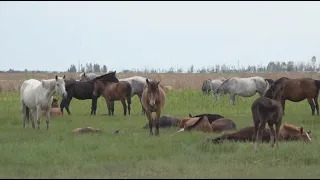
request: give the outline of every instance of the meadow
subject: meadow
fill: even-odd
[[[178,129],[160,129],[160,137],[149,137],[149,131],[142,128],[147,122],[146,116],[140,116],[141,106],[136,95],[133,99],[131,116],[124,117],[120,101],[115,103],[115,116],[106,116],[107,108],[103,98],[99,98],[97,116],[90,116],[91,100],[83,101],[73,99],[70,105],[71,114],[60,117],[52,117],[49,130],[46,130],[45,119],[41,120],[40,130],[31,129],[31,121],[25,129],[22,128],[22,117],[20,111],[19,92],[1,92],[0,97],[0,119],[1,123],[0,130],[1,136],[0,173],[2,178],[318,178],[320,174],[319,166],[320,162],[320,141],[319,136],[320,116],[311,116],[310,108],[306,100],[298,103],[286,102],[286,114],[283,121],[298,126],[303,126],[305,131],[312,130],[312,144],[297,142],[280,143],[279,149],[272,149],[269,144],[262,144],[259,152],[255,154],[252,143],[235,143],[231,142],[217,145],[205,143],[206,138],[219,136],[215,133],[209,134],[198,132],[191,132],[175,133]],[[250,106],[258,94],[251,98],[236,97],[236,105],[230,105],[228,96],[224,96],[217,102],[213,100],[211,96],[203,96],[199,89],[167,92],[167,102],[161,115],[169,114],[180,117],[205,113],[217,113],[234,120],[238,128],[253,125]],[[102,134],[90,134],[74,135],[70,132],[76,128],[88,126],[104,129]],[[118,136],[112,133],[119,129]]]

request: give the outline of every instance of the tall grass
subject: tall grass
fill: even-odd
[[[52,117],[50,127],[47,132],[44,118],[42,118],[40,130],[33,130],[30,123],[26,129],[22,129],[22,117],[20,111],[19,93],[0,93],[0,99],[0,139],[1,143],[0,148],[0,171],[1,177],[14,178],[317,178],[320,174],[319,170],[320,160],[318,131],[320,116],[311,116],[310,107],[306,101],[298,103],[287,102],[284,122],[304,127],[305,131],[312,130],[312,143],[307,145],[300,142],[280,143],[279,150],[271,149],[269,144],[262,144],[260,152],[254,153],[252,143],[227,143],[219,145],[208,144],[204,143],[205,138],[218,136],[220,134],[208,134],[197,132],[173,134],[177,129],[160,129],[160,137],[150,137],[148,130],[141,129],[147,122],[147,118],[140,115],[141,107],[137,97],[133,97],[132,110],[132,115],[124,117],[121,102],[116,102],[115,113],[113,117],[102,115],[108,112],[103,98],[99,98],[97,116],[89,116],[91,100],[81,101],[73,99],[70,106],[72,116]],[[204,96],[198,91],[183,91],[167,93],[167,103],[161,115],[169,114],[181,117],[186,116],[190,113],[194,115],[204,113],[217,113],[234,120],[238,129],[252,124],[250,105],[257,96],[250,98],[236,97],[236,105],[230,105],[228,96],[224,96],[217,102],[213,100],[211,96]],[[73,135],[71,131],[76,128],[88,126],[104,129],[102,134]],[[113,135],[113,131],[120,129],[119,135]]]

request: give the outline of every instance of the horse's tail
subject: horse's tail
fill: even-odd
[[[30,116],[30,110],[26,105],[26,113],[27,119],[26,117],[27,121],[28,122],[29,122]],[[32,116],[32,118],[33,118],[33,117]]]
[[[132,91],[132,87],[130,83],[127,83],[127,90],[126,94],[127,102],[130,106],[131,103],[131,97]]]
[[[320,88],[320,80],[315,80],[315,84],[317,88],[318,92]]]

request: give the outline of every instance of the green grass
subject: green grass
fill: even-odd
[[[320,117],[311,115],[310,108],[306,100],[298,103],[287,102],[284,122],[304,127],[305,130],[312,130],[312,143],[307,145],[301,142],[280,143],[279,149],[271,149],[269,144],[263,144],[258,153],[254,153],[253,144],[249,143],[228,143],[217,145],[203,143],[206,138],[218,136],[218,134],[207,134],[199,132],[185,132],[172,135],[177,129],[160,129],[160,137],[150,137],[148,130],[141,129],[147,122],[146,116],[140,116],[141,107],[136,96],[133,98],[132,115],[124,118],[121,102],[116,102],[115,113],[114,117],[105,116],[107,109],[103,98],[99,98],[97,116],[89,116],[91,100],[81,101],[73,99],[69,108],[74,115],[61,117],[52,117],[49,131],[46,130],[45,119],[42,118],[40,130],[32,130],[30,121],[29,127],[23,129],[19,98],[18,93],[1,93],[0,98],[0,118],[1,122],[0,131],[0,175],[4,178],[318,178],[320,174],[320,144],[318,138],[320,134],[317,129],[320,125]],[[186,91],[182,92],[170,92],[167,96],[167,102],[162,115],[169,114],[181,117],[203,113],[218,113],[234,120],[239,128],[252,125],[250,105],[258,95],[251,98],[236,97],[236,106],[230,105],[228,97],[224,97],[218,102],[214,102],[211,97],[204,96],[198,91]],[[70,132],[75,128],[88,126],[87,125],[105,130],[102,134],[92,134],[74,135]],[[119,128],[121,133],[117,136],[112,133]]]

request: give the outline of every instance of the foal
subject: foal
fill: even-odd
[[[126,81],[120,81],[117,83],[109,82],[106,84],[102,81],[101,80],[97,80],[94,84],[93,96],[97,96],[98,95],[98,91],[103,93],[107,106],[109,115],[114,115],[114,102],[111,103],[111,101],[120,100],[123,106],[124,114],[126,117],[127,109],[128,108],[129,116],[131,112],[131,93],[132,89],[130,83]],[[125,101],[126,97],[127,99],[128,106],[126,105]]]
[[[152,126],[153,128],[153,123],[152,112],[156,112],[155,123],[156,128],[155,135],[159,137],[159,120],[161,113],[161,111],[164,106],[166,101],[166,97],[165,93],[160,84],[160,80],[159,82],[154,81],[150,81],[146,78],[147,85],[144,90],[142,96],[142,103],[144,108],[145,108],[148,120],[149,121],[150,135],[153,135]]]
[[[274,147],[275,143],[278,148],[279,144],[279,132],[282,121],[283,115],[283,109],[280,102],[283,94],[283,90],[284,86],[277,86],[273,89],[275,89],[272,94],[272,99],[271,99],[267,97],[261,97],[255,100],[252,105],[251,108],[255,130],[254,135],[256,136],[255,149],[256,153],[258,150],[260,141],[262,140],[262,134],[266,124],[267,122],[270,129],[270,138],[271,146]],[[273,125],[277,126],[275,131]]]

